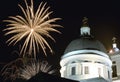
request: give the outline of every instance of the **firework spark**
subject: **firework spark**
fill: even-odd
[[[52,50],[50,46],[43,36],[47,36],[48,37],[54,41],[55,41],[53,37],[51,36],[49,32],[50,32],[50,31],[59,33],[61,32],[54,28],[57,27],[63,27],[60,25],[54,23],[58,20],[61,20],[61,18],[50,18],[49,16],[51,15],[52,11],[49,11],[50,7],[46,7],[46,3],[41,2],[40,5],[39,5],[37,10],[35,12],[34,9],[33,0],[31,0],[31,5],[29,6],[26,0],[24,0],[25,2],[26,8],[24,9],[20,4],[19,6],[21,9],[24,15],[25,16],[22,16],[18,15],[14,17],[15,16],[11,16],[9,17],[10,19],[3,21],[10,23],[6,26],[10,27],[3,30],[6,31],[5,35],[11,35],[13,36],[6,41],[8,44],[9,45],[13,44],[14,45],[20,41],[24,41],[23,45],[22,46],[21,51],[20,53],[24,54],[28,51],[31,55],[32,52],[35,59],[36,57],[36,51],[39,51],[39,46],[41,47],[45,55],[46,55],[46,46],[52,53]]]
[[[20,78],[20,69],[22,66],[27,64],[27,63],[32,61],[36,59],[33,58],[27,57],[25,57],[29,55],[25,55],[23,58],[22,55],[20,55],[20,52],[16,50],[15,49],[12,53],[12,54],[20,56],[18,57],[18,58],[4,65],[1,71],[0,70],[1,76],[2,76],[4,81],[10,80],[13,81],[17,79],[18,78]],[[21,47],[21,46],[20,45],[20,47]],[[27,54],[27,53],[26,52],[26,54]]]
[[[46,73],[51,74],[55,73],[55,70],[51,69],[52,68],[51,65],[49,65],[47,61],[41,61],[43,62],[37,61],[33,61],[23,67],[22,69],[21,67],[21,72],[20,76],[22,79],[26,79],[27,80],[39,73],[42,72]]]
[[[0,71],[2,78],[3,76],[4,81],[9,80],[13,81],[17,78],[19,77],[19,73],[20,73],[19,69],[22,64],[23,66],[23,59],[21,58],[19,58],[17,59],[13,61],[12,61],[4,66],[1,71],[1,73]],[[19,66],[18,64],[19,62]]]

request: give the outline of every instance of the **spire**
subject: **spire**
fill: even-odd
[[[88,18],[86,17],[84,17],[82,21],[83,24],[80,30],[82,36],[86,35],[90,35],[90,29],[88,25]]]
[[[114,37],[112,38],[113,44],[113,48],[117,48],[116,39],[116,37]]]

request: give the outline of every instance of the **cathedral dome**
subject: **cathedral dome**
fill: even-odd
[[[90,37],[83,37],[76,39],[72,41],[71,42],[67,47],[64,53],[65,54],[69,52],[75,51],[78,50],[96,50],[101,51],[106,53],[106,50],[102,43],[100,41],[96,40],[93,38],[89,36]]]
[[[81,28],[80,29],[80,37],[72,41],[71,42],[67,47],[65,50],[63,57],[70,56],[71,55],[75,55],[79,53],[96,53],[97,50],[97,55],[102,55],[99,53],[103,53],[101,54],[106,53],[107,53],[105,48],[102,43],[94,38],[90,33],[90,28],[88,24],[88,19],[85,17],[84,16],[83,23],[83,24]],[[72,53],[75,52],[74,54]]]

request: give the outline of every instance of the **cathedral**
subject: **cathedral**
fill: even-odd
[[[117,44],[115,42],[115,38],[113,38],[114,40],[113,45],[113,49],[111,49],[109,53],[106,50],[104,46],[101,42],[97,40],[92,36],[90,32],[90,28],[88,24],[88,19],[85,17],[84,16],[83,23],[83,24],[80,29],[80,37],[70,42],[70,43],[67,47],[65,51],[63,57],[62,55],[60,63],[61,67],[60,72],[61,73],[61,77],[78,81],[83,82],[120,82],[120,52],[118,48],[117,49]]]

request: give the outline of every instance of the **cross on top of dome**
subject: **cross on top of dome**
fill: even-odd
[[[88,25],[88,18],[86,17],[84,17],[82,21],[83,23],[83,24],[80,30],[82,36],[86,35],[90,35],[90,29]]]
[[[83,22],[83,26],[88,26],[88,18],[86,17],[84,17],[82,21]]]
[[[116,41],[116,37],[113,37],[112,39],[114,44]]]
[[[117,48],[116,39],[116,37],[114,37],[112,38],[113,42],[113,48]]]

